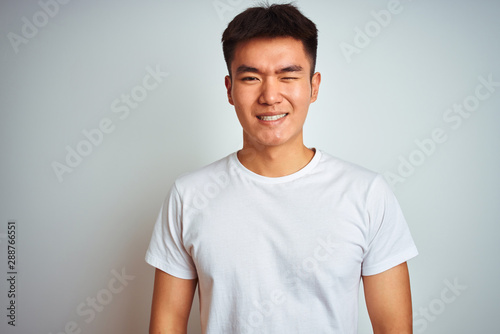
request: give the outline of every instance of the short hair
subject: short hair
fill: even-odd
[[[261,6],[249,8],[239,14],[229,23],[222,36],[223,51],[230,78],[231,76],[231,64],[234,59],[235,51],[237,44],[255,38],[262,38],[291,37],[302,42],[306,55],[310,58],[311,68],[311,78],[314,73],[316,64],[318,37],[318,31],[316,25],[299,11],[297,7],[291,4],[266,4]]]

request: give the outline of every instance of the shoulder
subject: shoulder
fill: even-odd
[[[321,151],[321,159],[318,168],[318,172],[323,174],[327,177],[347,185],[369,188],[374,182],[376,183],[382,176],[376,172],[359,165],[339,158],[322,151]]]
[[[236,153],[232,153],[227,156],[193,171],[187,172],[182,174],[177,177],[174,183],[174,186],[180,194],[185,192],[185,191],[197,189],[213,182],[220,182],[220,180],[229,178],[228,173],[232,156]]]
[[[382,174],[376,172],[358,165],[332,156],[328,154],[324,154],[324,169],[329,170],[331,175],[337,180],[336,186],[347,196],[360,199],[365,203],[366,208],[371,211],[387,208],[397,208],[399,211],[399,205],[393,190]]]

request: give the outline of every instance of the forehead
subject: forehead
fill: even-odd
[[[300,66],[306,71],[310,69],[310,62],[303,45],[302,41],[289,37],[279,37],[275,38],[254,38],[237,44],[232,65],[233,70],[242,65],[250,66],[258,69],[264,72],[269,71],[273,71],[279,68],[294,65]]]

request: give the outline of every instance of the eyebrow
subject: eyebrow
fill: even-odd
[[[303,71],[303,67],[299,65],[291,65],[282,68],[275,72],[278,74],[292,72],[299,72]],[[236,73],[237,74],[248,72],[253,73],[260,73],[260,72],[257,68],[245,65],[242,65],[237,68]]]

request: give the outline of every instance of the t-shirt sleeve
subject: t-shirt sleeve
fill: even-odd
[[[362,275],[366,276],[378,274],[402,263],[418,255],[418,252],[413,240],[407,223],[404,217],[399,204],[394,194],[387,183],[380,174],[373,181],[367,194],[366,205],[368,220],[367,245],[365,251],[362,267]]]
[[[145,258],[146,262],[155,267],[173,276],[184,279],[193,279],[197,277],[196,267],[191,256],[183,244],[182,229],[182,204],[180,196],[174,183],[174,185],[161,209],[157,220],[154,227],[150,243]]]

